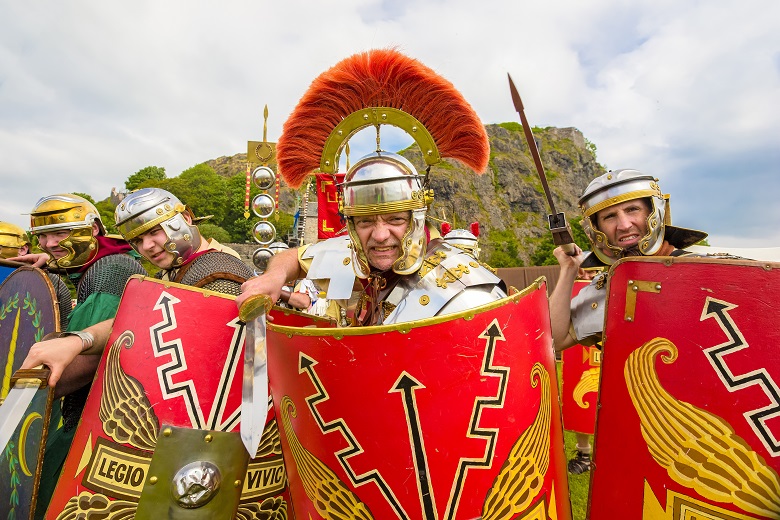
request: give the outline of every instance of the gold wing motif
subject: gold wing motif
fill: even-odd
[[[255,458],[260,457],[265,457],[271,455],[278,455],[282,453],[280,435],[277,423],[274,419],[267,424],[262,435],[261,442],[256,453]]]
[[[550,430],[552,407],[550,393],[550,378],[548,372],[540,363],[536,363],[531,369],[531,386],[535,387],[541,382],[540,406],[534,421],[529,427],[517,440],[488,493],[483,505],[482,520],[500,520],[513,518],[518,514],[524,512],[537,496],[544,482],[550,459],[549,447],[550,441]]]
[[[117,442],[127,444],[140,449],[155,450],[159,426],[159,422],[141,384],[135,379],[123,373],[119,359],[121,348],[133,346],[134,334],[129,330],[122,333],[110,348],[107,360],[104,381],[104,385],[99,414],[105,434]]]
[[[282,497],[271,497],[263,500],[262,503],[250,502],[239,504],[234,520],[288,520],[287,503]]]
[[[110,501],[105,495],[99,494],[94,495],[85,491],[70,499],[62,511],[57,517],[57,520],[134,520],[137,507],[137,503],[121,500]]]
[[[640,418],[642,435],[652,456],[658,464],[665,468],[670,478],[679,484],[695,490],[699,495],[714,501],[733,504],[747,512],[775,518],[780,514],[780,477],[721,417],[674,398],[661,386],[655,368],[655,357],[660,353],[665,354],[660,358],[668,365],[676,360],[678,353],[677,347],[665,338],[655,338],[631,353],[624,368],[624,375],[631,398]]]
[[[331,469],[302,446],[296,436],[291,424],[290,417],[296,417],[296,409],[294,403],[287,395],[282,398],[280,412],[286,435],[296,466],[297,471],[302,481],[305,493],[324,520],[373,520],[373,517],[365,504],[353,493],[346,486]]]
[[[589,408],[589,403],[584,401],[585,394],[592,392],[598,392],[599,385],[600,367],[594,367],[583,372],[580,379],[573,390],[573,398],[577,405],[585,409]]]

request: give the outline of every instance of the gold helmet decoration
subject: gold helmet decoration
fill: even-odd
[[[342,194],[340,208],[347,218],[347,227],[353,242],[353,266],[357,277],[366,278],[371,268],[352,224],[353,217],[411,211],[410,225],[402,241],[402,254],[393,265],[393,271],[402,274],[414,273],[422,264],[426,252],[425,219],[428,207],[433,201],[433,192],[428,188],[427,176],[419,174],[413,165],[402,156],[382,150],[380,146],[380,126],[391,125],[405,131],[418,145],[428,168],[446,157],[457,160],[480,174],[486,170],[489,158],[489,143],[486,131],[473,109],[451,83],[420,62],[391,49],[362,52],[343,60],[316,78],[285,123],[277,145],[277,163],[280,174],[291,187],[298,188],[309,174],[318,171],[336,175],[342,150],[357,132],[371,126],[377,130],[377,150],[356,162],[349,169],[341,186]]]
[[[99,234],[105,236],[106,232],[97,210],[93,204],[82,197],[72,194],[55,194],[40,199],[36,204],[31,213],[31,225],[30,232],[36,236],[41,234],[67,230],[71,233],[59,242],[59,246],[69,252],[63,257],[57,260],[49,253],[51,258],[49,263],[50,267],[69,268],[79,267],[84,265],[94,258],[98,250],[98,244],[93,233],[93,224],[97,225]]]
[[[13,224],[6,222],[0,222],[0,258],[4,259],[19,256],[19,252],[22,247],[29,244],[26,233],[22,228]]]
[[[595,216],[599,211],[630,200],[647,199],[650,211],[647,220],[647,234],[640,238],[638,245],[639,253],[646,256],[651,256],[659,251],[665,240],[677,248],[688,247],[705,238],[707,234],[702,232],[679,227],[671,226],[671,211],[669,205],[669,195],[663,194],[656,178],[633,169],[621,169],[608,172],[591,181],[578,202],[583,214],[582,226],[593,247],[593,253],[603,264],[610,265],[623,256],[624,249],[608,242],[606,235],[597,228]],[[582,267],[590,267],[593,263],[586,260]]]

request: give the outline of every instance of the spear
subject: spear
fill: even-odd
[[[551,213],[548,216],[548,224],[553,236],[553,241],[556,246],[561,246],[568,256],[576,256],[576,248],[571,234],[571,230],[563,212],[557,213],[553,200],[538,150],[529,124],[526,118],[523,105],[519,94],[510,75],[508,75],[510,90],[514,106],[520,117],[525,137],[527,142],[546,196]]]

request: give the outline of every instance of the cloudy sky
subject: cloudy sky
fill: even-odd
[[[0,219],[26,226],[27,214],[41,195],[79,190],[101,200],[133,173],[148,165],[163,166],[171,177],[205,160],[246,151],[246,140],[261,139],[263,106],[269,105],[268,138],[276,141],[284,121],[314,77],[348,55],[373,48],[394,47],[433,68],[455,84],[487,124],[518,120],[508,93],[506,72],[513,74],[532,126],[577,127],[598,148],[598,160],[609,168],[633,167],[659,177],[663,191],[671,193],[675,224],[710,231],[710,243],[723,246],[780,246],[780,29],[780,3],[775,0],[611,0],[530,2],[525,0],[432,0],[264,1],[134,0],[130,2],[0,0]]]

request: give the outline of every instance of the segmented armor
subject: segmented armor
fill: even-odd
[[[418,271],[405,275],[387,272],[387,286],[383,281],[378,294],[380,304],[380,315],[374,324],[386,324],[412,321],[439,315],[454,313],[495,301],[506,296],[505,283],[494,274],[492,270],[477,260],[469,250],[458,248],[438,238],[427,243],[427,253]],[[337,237],[310,246],[301,253],[301,265],[307,272],[307,277],[315,281],[318,286],[326,290],[326,298],[337,300],[342,308],[354,306],[358,295],[354,294],[355,273],[352,268],[352,256],[349,237]],[[359,309],[365,298],[365,290],[357,304]]]

